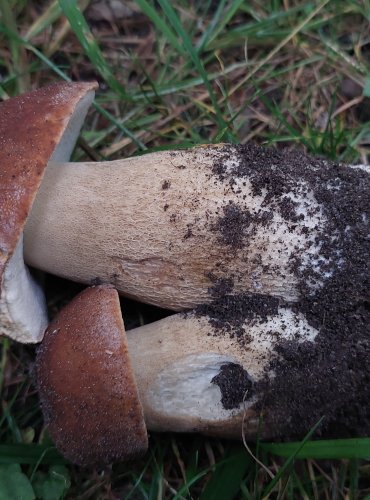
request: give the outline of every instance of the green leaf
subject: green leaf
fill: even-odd
[[[63,464],[67,462],[55,448],[55,447],[48,444],[45,445],[41,444],[34,444],[12,443],[14,444],[0,445],[0,464],[11,464],[18,463],[34,465],[39,463],[58,464]]]
[[[247,470],[251,463],[251,458],[244,449],[241,452],[239,447],[230,451],[227,458],[215,466],[215,469],[213,474],[202,493],[200,500],[206,500],[210,499],[215,500],[232,500],[238,493],[240,489],[240,484]]]
[[[59,500],[64,497],[65,494],[68,490],[71,484],[69,472],[68,472],[67,468],[61,465],[57,465],[50,467],[48,474],[38,471],[35,474],[33,484],[34,490],[38,498],[42,500]]]
[[[31,484],[26,475],[22,472],[19,464],[0,465],[0,498],[8,500],[33,500],[36,498]]]

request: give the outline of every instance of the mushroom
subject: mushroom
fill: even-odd
[[[93,98],[94,83],[64,83],[47,87],[3,102],[0,107],[0,291],[0,333],[22,342],[35,342],[40,341],[47,323],[47,316],[45,302],[42,290],[31,276],[23,261],[23,230],[32,205],[42,180],[47,162],[51,159],[57,161],[65,161],[69,158],[89,106]]]
[[[344,256],[342,250],[347,240],[352,239],[354,248],[365,243],[355,230],[362,216],[361,207],[369,177],[363,168],[355,169],[292,151],[280,151],[249,145],[244,146],[224,145],[199,147],[187,150],[159,152],[129,159],[98,163],[64,163],[71,152],[95,84],[61,84],[3,104],[1,140],[6,146],[1,153],[5,167],[10,153],[16,158],[25,179],[34,168],[40,173],[51,157],[37,193],[33,192],[22,221],[31,209],[25,228],[24,251],[26,262],[36,268],[87,284],[112,283],[123,295],[173,310],[183,310],[211,301],[215,294],[232,289],[234,293],[268,294],[292,304],[322,288],[350,257]],[[26,136],[36,150],[44,143],[51,122],[58,121],[70,96],[69,114],[63,116],[64,128],[71,114],[75,117],[64,133],[53,139],[50,153],[39,157],[36,168],[31,160],[31,169],[26,162],[27,153],[22,142]],[[30,112],[47,94],[49,107],[44,110],[37,127],[30,119]],[[17,122],[22,133],[15,138],[14,127],[6,128],[7,106],[17,108]],[[88,94],[77,109],[73,92]],[[2,298],[2,317],[8,314],[9,304]],[[7,263],[14,250],[14,245],[3,253]],[[348,218],[349,206],[355,206],[356,218]],[[0,223],[6,228],[8,214]],[[346,195],[346,205],[341,202]]]
[[[140,399],[147,428],[156,431],[197,432],[240,439],[243,433],[249,438],[255,438],[259,431],[259,413],[255,407],[262,396],[256,388],[256,384],[265,374],[278,340],[293,340],[298,343],[313,342],[318,332],[306,323],[304,316],[289,309],[277,307],[277,302],[265,315],[263,323],[257,313],[246,319],[240,327],[248,337],[248,343],[242,343],[227,333],[222,334],[211,324],[207,315],[199,315],[195,312],[178,314],[127,332],[127,346],[120,312],[117,291],[104,285],[85,290],[63,309],[49,327],[37,355],[37,373],[41,403],[50,433],[58,448],[70,459],[81,464],[91,464],[121,458],[127,459],[145,450],[146,443],[141,415]],[[263,437],[272,433],[270,428],[262,428]],[[135,379],[137,384],[139,397],[136,392]]]
[[[44,415],[51,436],[62,453],[73,462],[82,465],[92,465],[112,462],[121,459],[128,460],[139,457],[146,451],[148,444],[143,414],[129,357],[117,292],[112,287],[104,286],[85,290],[76,297],[59,313],[46,330],[44,339],[37,352],[37,376]]]

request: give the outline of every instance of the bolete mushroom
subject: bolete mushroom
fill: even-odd
[[[144,302],[175,310],[190,308],[209,299],[208,289],[212,284],[212,278],[218,279],[234,277],[237,289],[277,295],[289,300],[297,299],[296,280],[288,266],[292,255],[307,262],[318,254],[317,235],[325,228],[325,218],[319,205],[312,198],[313,212],[312,217],[294,223],[295,229],[289,232],[289,224],[277,209],[272,213],[270,204],[263,205],[264,197],[253,193],[248,180],[238,180],[234,183],[221,179],[213,171],[215,163],[234,165],[237,161],[236,148],[207,146],[183,151],[154,153],[124,160],[100,163],[50,163],[27,225],[25,235],[25,259],[31,266],[84,283],[112,283],[123,294]],[[303,196],[297,211],[305,210]]]
[[[187,313],[181,313],[127,332],[129,350],[148,429],[160,431],[194,431],[226,437],[255,439],[257,435],[264,438],[300,439],[324,416],[320,431],[322,435],[341,437],[345,436],[368,435],[370,431],[370,405],[368,395],[368,383],[370,372],[367,362],[370,355],[369,330],[369,312],[362,299],[358,302],[352,301],[355,294],[345,290],[348,282],[332,291],[333,280],[320,295],[306,297],[292,307],[271,296],[243,294],[222,296]],[[363,291],[362,284],[357,274],[358,288]]]
[[[345,283],[343,269],[363,282],[365,251],[364,228],[368,219],[367,192],[370,176],[366,169],[352,168],[292,151],[261,148],[253,145],[241,146],[224,145],[199,147],[187,150],[154,153],[130,159],[99,163],[64,163],[71,151],[93,93],[94,84],[59,84],[4,103],[1,107],[1,176],[6,178],[2,229],[3,233],[2,270],[3,289],[9,288],[3,267],[14,253],[21,229],[15,229],[11,245],[5,242],[5,237],[14,225],[11,221],[19,216],[22,226],[31,208],[25,229],[24,249],[27,262],[37,268],[88,284],[104,282],[112,283],[122,294],[173,310],[187,309],[213,300],[216,295],[246,293],[272,295],[287,303],[299,302],[304,297],[314,295],[333,279]],[[1,314],[9,324],[10,300],[2,293]],[[23,340],[40,339],[40,327],[32,327],[37,333],[18,335]],[[13,175],[24,181],[22,189],[15,192],[10,182]],[[26,302],[26,286],[17,286],[13,289],[22,294],[23,299],[10,299],[16,302]],[[34,174],[36,187],[31,194],[23,188]],[[36,159],[28,158],[27,143],[38,153]],[[22,193],[27,198],[26,206],[19,202]],[[41,182],[42,172],[51,155],[50,161]],[[30,308],[39,311],[39,300]],[[5,201],[18,199],[13,207]],[[36,107],[43,110],[36,120]],[[9,268],[8,274],[17,274]],[[26,315],[37,317],[35,312]]]
[[[339,230],[337,222],[341,217],[340,201],[344,192],[365,192],[366,172],[291,151],[247,146],[218,145],[201,147],[185,150],[153,153],[130,159],[99,163],[63,163],[67,155],[54,155],[48,165],[25,228],[25,259],[31,266],[84,283],[112,283],[122,294],[169,309],[182,310],[212,300],[213,289],[226,282],[232,285],[235,293],[244,292],[273,295],[287,302],[294,302],[320,288],[342,265],[341,247],[345,238],[355,238],[353,231]],[[32,120],[17,106],[18,121],[33,129]],[[79,120],[68,135],[73,146],[84,113],[78,113]],[[8,141],[7,151],[15,150],[14,135],[3,134],[3,142]],[[55,103],[61,87],[48,87],[47,94],[55,93]],[[52,111],[44,114],[43,125],[47,129]],[[37,97],[37,92],[22,98],[28,102]],[[357,206],[361,202],[353,195],[352,202]],[[358,222],[352,221],[348,227],[355,227]],[[57,104],[52,112],[61,112]]]
[[[43,341],[38,350],[36,367],[40,395],[45,419],[51,435],[60,451],[73,462],[82,465],[93,465],[107,463],[121,459],[128,460],[141,456],[146,450],[148,445],[143,413],[130,361],[117,292],[112,287],[104,286],[84,290],[63,309],[59,313],[46,330]]]
[[[312,342],[318,332],[309,326],[302,315],[285,308],[274,307],[250,316],[240,327],[248,337],[248,346],[227,334],[222,336],[206,317],[195,313],[179,314],[127,332],[127,344],[116,290],[107,286],[97,286],[84,291],[63,309],[47,330],[37,356],[37,372],[40,396],[46,422],[56,444],[67,457],[78,463],[88,464],[122,458],[127,459],[145,450],[144,427],[140,399],[148,429],[158,431],[199,432],[226,437],[241,438],[243,419],[245,436],[255,438],[258,431],[259,415],[254,407],[261,397],[255,383],[264,376],[266,367],[275,355],[274,346],[278,341]],[[262,429],[263,436],[269,435],[270,429]],[[138,384],[138,397],[134,378]],[[261,322],[261,313],[266,321]]]
[[[82,464],[95,463],[133,456],[132,450],[135,434],[141,436],[139,443],[145,442],[141,416],[140,401],[147,429],[155,431],[197,432],[231,438],[301,438],[324,416],[320,431],[333,436],[354,435],[367,435],[370,430],[368,387],[369,336],[365,320],[368,315],[362,304],[338,304],[307,298],[292,308],[269,296],[227,295],[192,311],[177,314],[127,332],[127,345],[116,291],[104,285],[85,290],[67,306],[49,328],[37,356],[37,371],[42,405],[51,434],[59,448],[72,460]],[[126,428],[122,421],[134,419]],[[146,448],[142,443],[139,452]]]
[[[66,83],[50,86],[3,102],[0,106],[0,280],[0,333],[22,342],[35,342],[40,341],[47,323],[46,307],[42,291],[32,278],[23,261],[23,232],[26,221],[40,185],[47,163],[51,159],[57,161],[65,161],[69,158],[89,106],[93,98],[94,83]]]

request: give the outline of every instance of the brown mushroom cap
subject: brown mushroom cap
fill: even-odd
[[[40,397],[45,419],[52,437],[56,445],[65,456],[77,464],[88,465],[107,463],[121,459],[129,460],[144,454],[147,448],[147,436],[142,409],[129,357],[124,326],[117,291],[109,286],[99,286],[84,290],[65,307],[51,323],[46,331],[44,339],[38,350],[36,365]]]
[[[22,236],[25,223],[38,190],[49,159],[60,160],[68,160],[73,149],[88,108],[93,98],[96,83],[58,83],[0,103],[0,333],[24,342],[36,342],[40,340],[47,323],[46,309],[41,291],[29,274],[23,263],[23,245]]]

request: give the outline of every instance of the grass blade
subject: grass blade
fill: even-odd
[[[3,32],[17,39],[28,50],[32,52],[43,62],[59,76],[66,81],[71,81],[71,79],[57,66],[48,58],[40,51],[31,44],[6,28],[5,26],[0,23],[0,33]],[[92,105],[104,116],[119,129],[129,137],[130,137],[135,144],[143,151],[147,149],[145,145],[131,132],[121,123],[116,120],[110,113],[103,108],[94,100]]]
[[[329,440],[309,441],[305,442],[303,446],[299,442],[285,443],[262,443],[261,446],[264,450],[276,455],[284,457],[288,457],[294,454],[297,459],[361,459],[370,459],[370,438],[360,438],[356,439]]]
[[[200,500],[231,500],[236,496],[240,489],[240,484],[248,468],[251,464],[251,457],[243,450],[241,452],[239,447],[230,450],[225,459],[216,465],[214,472],[210,480],[200,496]]]
[[[209,35],[204,41],[201,47],[202,49],[210,43],[223,31],[225,27],[231,20],[244,2],[244,0],[234,0],[229,8],[223,17],[219,21],[215,27],[215,29],[212,34]]]
[[[200,54],[209,41],[211,39],[215,36],[214,33],[218,28],[226,2],[226,0],[221,0],[219,3],[212,20],[209,24],[207,28],[204,32],[201,38],[197,44],[197,49]]]
[[[116,118],[112,115],[102,107],[95,101],[94,100],[93,105],[103,116],[104,116],[111,122],[115,124],[115,126],[132,139],[133,142],[144,152],[147,148],[142,142],[121,123],[115,119]]]
[[[262,494],[262,498],[268,498],[268,496],[275,487],[282,477],[289,469],[292,465],[294,461],[297,457],[297,455],[300,450],[304,445],[310,438],[321,424],[325,417],[322,417],[309,432],[303,440],[295,450],[291,453],[289,457],[279,471],[265,489]]]
[[[167,0],[158,0],[164,13],[175,30],[179,34],[183,41],[184,46],[188,52],[196,69],[203,79],[206,88],[209,94],[214,110],[217,119],[218,125],[221,129],[227,129],[226,138],[231,142],[235,142],[236,139],[229,129],[229,123],[226,122],[222,114],[206,72],[196,50],[193,46],[189,36],[183,27],[176,13]]]
[[[12,73],[12,69],[16,76],[15,82],[17,86],[17,92],[20,93],[26,91],[28,84],[28,78],[27,67],[24,55],[24,49],[17,39],[17,37],[13,37],[6,34],[8,40],[7,44],[9,48],[10,56],[11,56],[7,62],[8,71]],[[2,22],[14,33],[18,33],[17,22],[12,8],[8,0],[0,0],[0,10]]]
[[[57,20],[61,13],[61,9],[57,0],[54,0],[44,12],[36,20],[28,29],[25,35],[24,34],[24,39],[29,40],[41,33],[44,30]]]
[[[75,0],[60,0],[60,5],[64,14],[67,18],[73,31],[78,39],[86,54],[94,66],[99,72],[108,85],[113,90],[124,100],[128,100],[127,94],[123,86],[114,76],[102,54],[102,53],[87,23],[85,18],[79,9]]]
[[[323,0],[309,15],[292,30],[286,38],[285,38],[270,51],[266,57],[265,57],[257,63],[253,70],[249,73],[242,79],[231,89],[230,94],[234,93],[238,89],[242,86],[248,81],[265,65],[274,57],[278,54],[281,49],[303,29],[324,7],[330,0]]]
[[[160,33],[164,35],[172,46],[181,54],[186,55],[186,51],[179,42],[177,37],[175,33],[170,29],[159,14],[157,10],[150,5],[146,0],[136,0],[136,2],[140,7],[144,14],[147,15],[157,28]]]

